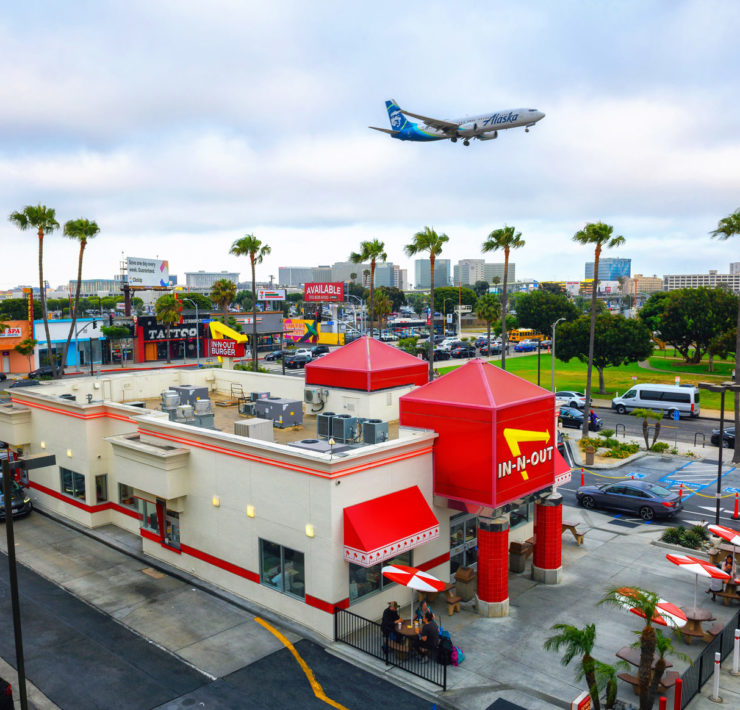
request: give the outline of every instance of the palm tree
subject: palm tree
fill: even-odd
[[[380,290],[377,295],[374,305],[374,315],[377,315],[378,319],[378,329],[381,329],[383,320],[391,313],[393,306],[389,297],[385,291]]]
[[[78,240],[80,245],[78,260],[78,267],[75,297],[71,315],[71,325],[63,351],[62,358],[62,363],[66,363],[68,349],[74,332],[77,316],[80,297],[83,256],[88,240],[93,238],[99,233],[100,229],[96,222],[82,218],[74,220],[70,220],[65,223],[63,232],[65,237]],[[92,360],[92,340],[90,340],[91,347],[90,354]]]
[[[252,234],[246,234],[245,236],[235,241],[230,249],[230,253],[237,256],[249,256],[251,265],[253,310],[252,317],[253,332],[252,335],[252,349],[253,371],[257,372],[258,365],[257,348],[257,310],[256,287],[256,265],[262,262],[265,256],[271,253],[271,249],[268,245],[264,244]]]
[[[642,426],[644,439],[646,446],[646,450],[650,450],[655,444],[659,436],[661,428],[660,421],[664,415],[662,411],[655,411],[644,408],[638,408],[633,410],[630,414],[639,418],[642,418],[643,422]],[[656,420],[654,436],[652,444],[649,443],[649,435],[648,422],[651,418]]]
[[[593,710],[600,710],[599,694],[595,671],[596,662],[592,655],[595,638],[595,624],[588,624],[583,629],[567,624],[555,624],[551,629],[560,632],[547,638],[543,645],[546,650],[560,651],[561,647],[566,649],[560,661],[563,666],[568,666],[576,656],[581,656],[581,671],[586,680],[591,697]]]
[[[623,244],[626,240],[621,236],[613,236],[613,227],[601,222],[587,224],[573,236],[573,240],[583,245],[595,245],[594,268],[594,277],[592,288],[589,341],[589,347],[584,411],[589,411],[591,406],[591,384],[593,363],[595,322],[596,318],[599,265],[600,256],[603,248],[614,248]],[[582,438],[588,438],[589,417],[584,416],[582,431]]]
[[[384,262],[387,260],[387,256],[384,243],[376,239],[361,242],[359,252],[352,252],[349,257],[351,262],[357,264],[361,264],[369,261],[370,265],[369,297],[370,325],[370,331],[372,336],[374,313],[373,307],[374,301],[374,278],[377,260]]]
[[[722,240],[726,240],[733,236],[740,236],[740,208],[732,214],[720,220],[717,229],[710,233],[713,238],[718,238]],[[736,377],[740,378],[740,297],[738,300],[738,311],[736,332],[735,353],[735,367]],[[734,418],[735,432],[740,431],[740,392],[734,392]],[[736,435],[733,462],[740,465],[740,446]]]
[[[155,304],[155,313],[158,322],[165,324],[166,328],[167,350],[167,363],[171,363],[170,350],[170,330],[171,326],[180,322],[181,318],[182,306],[174,294],[165,294],[158,299]]]
[[[357,278],[357,274],[356,272],[352,272],[351,274],[350,272],[350,280],[353,284]]]
[[[429,254],[430,268],[430,322],[429,351],[429,379],[432,380],[434,376],[434,316],[435,312],[434,299],[434,292],[435,262],[436,258],[442,251],[444,244],[450,240],[445,233],[439,234],[430,227],[426,227],[422,230],[414,234],[412,242],[404,247],[405,254],[410,257],[425,251]]]
[[[49,363],[52,369],[52,377],[57,378],[56,360],[53,355],[48,320],[45,286],[43,275],[43,242],[45,234],[50,234],[58,228],[59,224],[55,218],[55,210],[39,204],[35,207],[31,205],[24,207],[22,211],[12,212],[9,218],[18,228],[24,231],[30,228],[36,228],[39,246],[38,250],[39,284],[42,313],[47,343]],[[63,372],[65,363],[61,362],[61,367]]]
[[[638,683],[640,702],[640,710],[651,710],[654,703],[655,695],[651,691],[651,682],[653,678],[653,662],[656,649],[658,644],[656,630],[651,624],[656,615],[656,607],[659,601],[658,595],[650,591],[636,587],[613,587],[608,589],[606,594],[599,603],[617,607],[621,609],[634,609],[637,615],[645,619],[646,624],[640,633],[639,647],[640,651],[640,663],[638,667]]]
[[[226,325],[228,314],[228,307],[235,301],[237,294],[236,286],[233,281],[226,279],[218,279],[212,286],[210,294],[210,299],[217,304],[218,308],[223,312],[223,321]]]
[[[476,314],[478,318],[485,321],[487,325],[487,342],[489,349],[489,356],[490,354],[491,328],[493,322],[499,318],[501,307],[500,300],[493,294],[488,293],[481,296],[478,300],[476,306]]]
[[[673,655],[686,662],[691,663],[691,659],[686,654],[676,651],[673,646],[671,639],[665,636],[660,629],[655,629],[656,637],[656,649],[658,653],[658,657],[655,666],[649,692],[653,700],[658,695],[660,682],[668,664],[665,658],[668,654]]]
[[[516,232],[514,227],[505,226],[491,232],[482,246],[482,251],[486,253],[503,249],[504,253],[504,269],[501,299],[502,307],[501,311],[502,331],[502,350],[501,365],[502,369],[506,369],[507,334],[506,325],[507,301],[508,273],[509,258],[511,249],[517,249],[523,247],[525,243],[520,232]]]

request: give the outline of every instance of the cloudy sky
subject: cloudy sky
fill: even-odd
[[[278,267],[343,261],[363,238],[383,239],[390,261],[412,267],[401,250],[415,232],[427,224],[451,236],[444,258],[477,258],[486,233],[510,223],[522,231],[527,246],[516,254],[517,274],[542,279],[579,279],[590,254],[570,239],[586,221],[606,220],[628,241],[611,255],[631,257],[633,273],[728,272],[728,262],[740,260],[740,241],[718,242],[707,237],[719,219],[740,207],[740,76],[737,51],[740,4],[708,0],[495,3],[298,1],[196,0],[26,1],[3,9],[0,24],[0,196],[5,214],[33,202],[55,207],[59,222],[83,216],[97,221],[102,232],[87,248],[83,278],[111,278],[124,255],[169,259],[171,274],[194,270],[238,270],[248,279],[247,262],[227,255],[232,241],[251,231],[273,248],[257,276],[277,275]],[[535,107],[548,114],[534,129],[506,131],[487,143],[404,143],[366,128],[389,125],[383,101],[391,97],[409,110],[443,118],[516,107]],[[36,239],[2,219],[0,289],[38,281]],[[56,286],[75,276],[77,248],[57,232],[47,239],[45,266],[49,281]]]

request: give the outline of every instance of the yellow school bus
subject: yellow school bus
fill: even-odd
[[[514,342],[520,342],[526,340],[545,340],[546,336],[539,333],[531,329],[519,328],[508,332],[507,335],[509,341]]]

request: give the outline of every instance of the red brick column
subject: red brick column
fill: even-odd
[[[550,584],[559,584],[562,579],[562,509],[563,497],[558,493],[554,493],[535,504],[534,536],[535,540],[534,546],[532,574],[533,579]]]
[[[484,616],[493,617],[499,617],[508,615],[509,605],[508,582],[508,542],[510,522],[507,515],[493,519],[480,518],[478,528],[478,568],[477,597],[479,613]]]

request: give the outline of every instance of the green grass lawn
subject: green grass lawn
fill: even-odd
[[[712,373],[710,373],[708,367],[708,360],[705,358],[700,364],[687,364],[681,357],[672,357],[660,354],[652,356],[649,360],[649,364],[655,368],[664,371],[671,371],[683,375],[683,373],[704,375],[708,378],[730,379],[735,362],[715,360]]]
[[[592,378],[592,396],[601,399],[609,399],[624,392],[636,383],[665,383],[674,384],[676,373],[648,370],[635,363],[614,368],[608,368],[604,371],[605,393],[598,393],[598,373],[594,368]],[[586,364],[574,359],[566,363],[555,359],[555,385],[558,390],[584,391],[586,379]],[[507,359],[507,371],[537,384],[537,354]],[[541,378],[540,383],[545,389],[550,389],[551,367],[551,356],[541,354]],[[701,407],[708,409],[720,409],[720,394],[701,392]],[[680,369],[681,384],[695,384],[708,378],[705,372],[695,373]],[[725,408],[728,413],[733,413],[733,396],[725,395]],[[460,365],[454,365],[438,369],[440,373],[448,372]],[[662,356],[652,356],[649,363],[654,366],[653,360],[663,360]],[[720,364],[727,366],[726,362],[715,363],[715,375]],[[488,361],[495,365],[500,364],[500,360]]]

